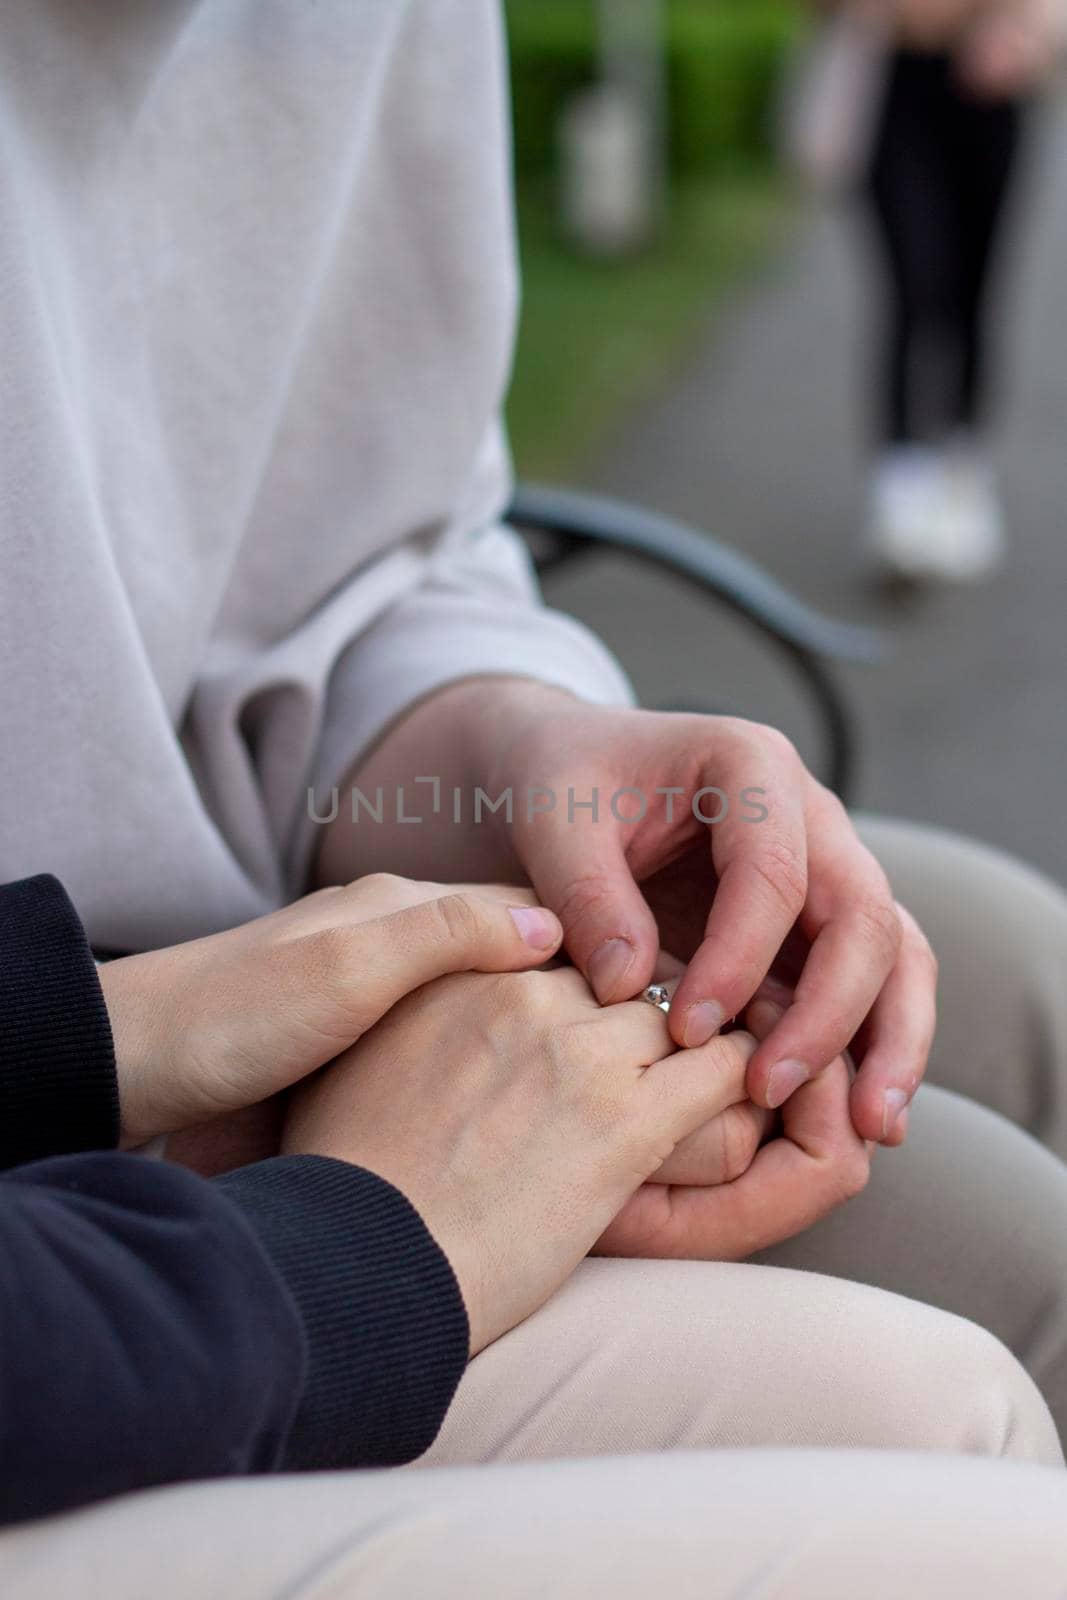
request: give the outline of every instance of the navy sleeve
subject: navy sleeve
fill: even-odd
[[[132,1489],[185,1479],[267,1471],[277,1466],[304,1388],[307,1368],[306,1336],[296,1307],[236,1208],[204,1181],[175,1166],[130,1155],[96,1153],[52,1159],[19,1168],[0,1179],[0,1523],[50,1513]]]
[[[118,1133],[118,1095],[110,1032],[92,961],[73,907],[55,879],[41,878],[0,890],[0,1114],[12,1122],[0,1141],[8,1167],[0,1179],[0,1523],[51,1513],[128,1490],[187,1479],[312,1467],[388,1465],[411,1459],[431,1444],[466,1364],[469,1334],[465,1308],[451,1267],[413,1207],[383,1179],[345,1163],[313,1157],[277,1158],[209,1182],[175,1166],[103,1149],[31,1161],[28,1156],[112,1144]]]
[[[452,1268],[412,1204],[394,1187],[373,1173],[333,1159],[303,1156],[278,1158],[239,1170],[213,1182],[241,1208],[300,1310],[309,1350],[307,1380],[281,1460],[287,1470],[398,1465],[413,1460],[431,1446],[469,1360],[469,1321]]]
[[[111,1031],[103,996],[82,924],[60,882],[48,874],[0,887],[0,1169],[49,1155],[113,1147],[119,1140],[119,1107]]]

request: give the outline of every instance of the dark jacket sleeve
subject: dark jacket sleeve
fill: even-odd
[[[186,1479],[304,1467],[382,1465],[410,1459],[431,1444],[466,1363],[468,1330],[462,1299],[447,1261],[409,1202],[381,1178],[344,1163],[312,1157],[278,1158],[209,1183],[175,1166],[103,1148],[117,1137],[118,1101],[110,1035],[94,968],[75,914],[56,880],[38,879],[0,891],[0,1095],[15,1130],[0,1144],[21,1163],[0,1174],[0,1523],[58,1511],[127,1490]],[[96,1150],[73,1153],[79,1122]]]
[[[112,1037],[106,1006],[82,925],[62,885],[52,876],[42,875],[0,887],[0,1169],[45,1156],[115,1146],[119,1135],[119,1107]]]

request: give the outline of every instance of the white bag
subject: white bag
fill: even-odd
[[[781,143],[784,162],[806,182],[819,190],[838,190],[852,186],[863,177],[870,158],[885,93],[890,52],[887,34],[867,15],[846,7],[818,30],[813,39],[799,51],[786,75],[781,124]]]

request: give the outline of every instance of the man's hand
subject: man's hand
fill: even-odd
[[[731,718],[660,714],[590,707],[539,685],[497,685],[483,727],[496,731],[495,757],[485,752],[494,793],[507,786],[553,790],[557,805],[530,818],[518,808],[512,833],[517,858],[539,897],[561,917],[569,954],[605,1003],[630,998],[648,984],[661,942],[689,962],[671,1010],[671,1035],[683,1046],[702,1044],[729,1018],[743,1012],[769,974],[780,977],[794,994],[791,1003],[749,1064],[748,1088],[755,1103],[773,1110],[849,1048],[861,1066],[851,1093],[851,1117],[859,1137],[888,1143],[925,1070],[935,1022],[936,963],[918,925],[894,900],[882,869],[860,841],[840,801],[812,777],[789,742],[774,730]],[[696,819],[691,800],[703,789],[726,795],[730,810],[714,827]],[[648,804],[643,819],[621,822],[609,803],[622,790],[636,791]],[[739,797],[758,788],[767,819],[753,822]],[[599,815],[568,806],[568,794],[587,802],[595,788],[600,794]],[[712,794],[701,805],[709,817],[723,808]],[[636,816],[641,808],[635,796],[616,809]],[[663,793],[675,790],[672,820]]]
[[[415,1206],[452,1264],[467,1306],[473,1354],[528,1316],[568,1277],[623,1206],[688,1136],[744,1097],[745,1066],[754,1042],[738,1032],[692,1052],[674,1053],[664,1016],[643,1002],[600,1008],[582,977],[569,970],[492,978],[445,978],[410,996],[338,1062],[294,1092],[282,1151],[320,1154],[362,1165],[393,1183]]]
[[[172,948],[110,962],[99,971],[115,1039],[124,1144],[133,1145],[265,1102],[344,1051],[405,995],[442,975],[469,971],[514,972],[542,964],[558,950],[562,933],[554,915],[536,907],[528,891],[490,889],[461,892],[378,874],[342,888],[323,890],[285,909],[234,930]],[[196,1165],[216,1171],[273,1125],[268,1121],[220,1125],[221,1151],[196,1146]]]

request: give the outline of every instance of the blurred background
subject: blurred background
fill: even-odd
[[[1001,562],[980,582],[886,584],[872,568],[867,538],[877,441],[871,441],[886,306],[866,204],[852,186],[805,183],[781,153],[795,135],[797,98],[810,97],[828,45],[807,7],[784,0],[506,0],[512,61],[516,160],[525,302],[509,419],[520,476],[594,488],[674,514],[734,545],[823,612],[889,629],[894,651],[885,666],[847,670],[844,683],[862,736],[859,805],[962,829],[1008,848],[1067,879],[1067,842],[1059,819],[1067,791],[1067,642],[1063,499],[1067,483],[1067,123],[1058,70],[1043,70],[1040,102],[1026,107],[1026,133],[1004,221],[1002,277],[988,316],[997,349],[995,411],[987,442],[1008,541]],[[623,658],[645,705],[700,705],[778,724],[812,754],[814,729],[799,686],[743,628],[677,583],[612,556],[547,581],[549,600],[587,619]],[[920,250],[933,200],[918,214]]]

